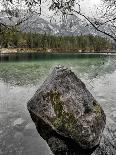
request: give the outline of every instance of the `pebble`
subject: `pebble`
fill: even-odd
[[[25,123],[25,120],[21,118],[16,119],[13,123],[13,126],[22,125]]]
[[[116,118],[116,111],[113,111],[111,115],[115,120]]]

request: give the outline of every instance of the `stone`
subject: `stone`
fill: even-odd
[[[106,117],[104,112],[100,105],[94,98],[90,92],[87,89],[84,83],[70,70],[62,66],[59,66],[54,68],[52,72],[41,86],[27,104],[28,109],[30,113],[32,120],[33,120],[40,135],[46,140],[52,151],[56,155],[64,154],[71,155],[78,153],[78,155],[91,154],[92,151],[99,145],[106,122]]]
[[[25,120],[21,118],[17,118],[13,123],[12,125],[14,129],[19,130],[19,131],[24,130],[24,129],[26,122]]]
[[[26,121],[21,118],[18,118],[13,122],[13,126],[20,125],[21,125]]]
[[[116,111],[113,111],[111,115],[115,120],[116,118]]]

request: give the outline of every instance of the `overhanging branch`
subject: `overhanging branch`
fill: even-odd
[[[112,35],[109,33],[107,33],[107,32],[100,29],[98,28],[100,27],[98,27],[87,17],[79,11],[77,11],[73,9],[72,12],[74,12],[83,17],[93,26],[96,30],[108,36],[114,40],[116,43],[116,37]]]

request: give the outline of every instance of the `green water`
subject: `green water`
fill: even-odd
[[[9,61],[0,63],[0,154],[7,155],[50,155],[51,153],[47,145],[43,140],[38,134],[28,112],[26,105],[28,101],[33,95],[38,88],[53,69],[56,65],[63,65],[71,69],[79,77],[84,81],[87,87],[90,91],[95,97],[102,106],[107,116],[107,123],[114,125],[116,120],[113,115],[116,111],[116,102],[115,104],[116,98],[116,60],[115,56],[113,57],[108,56],[106,57],[85,57],[87,56],[81,57],[76,56],[70,57],[61,57],[60,55],[60,59],[51,59],[50,57],[45,59],[35,59],[23,61]]]
[[[39,82],[44,78],[51,72],[54,67],[60,64],[72,69],[76,74],[77,72],[79,77],[80,76],[86,74],[88,75],[86,76],[90,76],[89,73],[90,72],[93,76],[99,72],[100,75],[102,70],[103,73],[104,67],[103,69],[104,63],[105,63],[107,58],[106,59],[104,58],[81,58],[71,59],[67,58],[69,59],[51,60],[52,59],[46,60],[30,61],[12,62],[0,63],[0,79],[8,83],[18,85],[26,85],[30,84],[34,85]],[[111,68],[112,71],[115,68]]]

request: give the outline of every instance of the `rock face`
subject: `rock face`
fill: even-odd
[[[27,106],[33,121],[34,121],[37,129],[40,135],[46,140],[52,151],[56,155],[61,155],[66,154],[71,155],[75,154],[79,155],[90,154],[99,144],[106,121],[106,118],[104,112],[101,107],[87,89],[84,83],[70,70],[61,66],[55,68],[51,74],[45,81],[41,87],[40,87],[32,98],[28,103]]]

